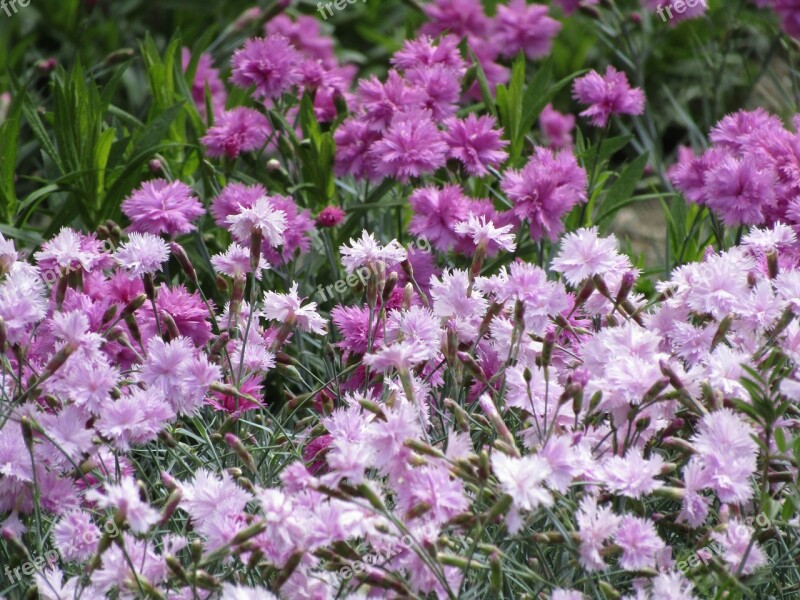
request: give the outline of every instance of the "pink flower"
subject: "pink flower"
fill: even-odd
[[[664,485],[655,478],[660,476],[664,461],[660,456],[654,455],[649,459],[644,459],[641,452],[631,448],[624,457],[616,456],[610,458],[603,464],[604,482],[612,492],[635,499],[648,495]]]
[[[504,56],[513,57],[522,50],[529,59],[533,60],[544,57],[550,52],[553,39],[561,28],[561,23],[547,16],[548,6],[536,4],[527,4],[526,0],[511,0],[507,6],[502,4],[497,6],[496,27],[496,35]]]
[[[322,61],[325,66],[331,67],[336,64],[333,39],[323,34],[320,21],[316,18],[305,15],[299,15],[293,18],[282,12],[268,20],[265,28],[268,35],[280,35],[288,39],[291,44],[299,51],[306,56],[313,59]]]
[[[309,210],[300,210],[294,200],[290,196],[274,195],[268,197],[270,203],[275,210],[284,213],[286,220],[286,227],[283,233],[283,240],[280,250],[275,249],[269,241],[265,240],[262,250],[267,259],[272,263],[276,265],[293,260],[297,251],[301,254],[307,253],[311,245],[311,241],[308,234],[314,227]]]
[[[391,124],[396,115],[403,112],[410,112],[416,109],[421,109],[426,98],[426,91],[410,85],[396,70],[391,70],[385,82],[381,82],[376,76],[360,80],[358,88],[359,111],[361,121],[369,125],[370,130],[385,131]]]
[[[590,105],[588,109],[582,112],[581,116],[589,117],[592,124],[599,127],[604,127],[611,115],[627,114],[632,115],[639,115],[644,112],[645,96],[643,91],[638,88],[631,88],[624,72],[617,71],[614,67],[609,66],[604,77],[593,70],[586,75],[577,79],[573,85],[573,93],[575,98],[583,104]]]
[[[203,206],[194,195],[192,189],[180,181],[169,182],[163,179],[157,179],[145,183],[122,203],[122,211],[131,221],[130,231],[157,234],[165,233],[170,236],[186,233],[196,229],[191,222],[205,212]]]
[[[373,354],[368,354],[363,357],[364,364],[369,365],[379,372],[383,372],[395,369],[400,372],[407,372],[415,366],[428,359],[428,354],[424,348],[413,342],[400,342],[384,348]]]
[[[508,145],[508,141],[502,139],[502,131],[496,128],[496,122],[493,116],[478,116],[472,113],[464,119],[450,118],[444,124],[445,129],[444,138],[450,149],[449,157],[459,160],[470,174],[480,176],[488,174],[488,167],[498,167],[505,161],[508,155],[503,149]]]
[[[466,72],[466,64],[461,56],[458,46],[460,40],[455,35],[446,35],[439,38],[434,46],[434,41],[430,36],[424,35],[419,38],[405,41],[402,49],[395,53],[391,61],[392,65],[401,70],[409,70],[421,67],[429,67],[435,65],[442,65],[451,69],[460,76]]]
[[[410,113],[402,113],[396,116],[382,139],[371,146],[370,155],[375,161],[375,167],[378,174],[397,178],[403,182],[408,182],[410,178],[434,171],[445,165],[448,146],[444,141],[441,133],[432,120],[430,111],[417,111]]]
[[[544,237],[555,239],[563,229],[561,218],[577,204],[586,201],[586,189],[587,183],[586,172],[579,166],[572,152],[563,151],[557,154],[547,149],[539,147],[524,168],[520,171],[510,169],[505,172],[501,185],[502,189],[514,203],[512,212],[518,221],[528,220],[532,238],[538,240]]]
[[[210,127],[201,141],[207,149],[207,154],[212,157],[226,156],[232,159],[238,157],[240,153],[258,150],[264,146],[271,132],[271,128],[265,116],[253,109],[241,107],[237,107],[232,110],[223,112],[216,117],[214,126]]]
[[[445,32],[453,34],[459,38],[467,36],[484,37],[488,33],[490,26],[490,21],[486,15],[480,0],[436,0],[424,6],[424,11],[430,21],[421,28],[420,32],[427,35],[436,36]]]
[[[73,511],[63,516],[56,524],[53,529],[53,538],[64,560],[71,562],[78,562],[86,560],[94,554],[101,536],[100,531],[93,522],[89,513],[82,511]]]
[[[232,68],[231,81],[236,85],[245,89],[255,86],[255,97],[262,99],[275,99],[287,92],[301,80],[299,68],[303,58],[283,35],[276,34],[263,38],[254,38],[246,41],[244,47],[236,51],[232,59]]]
[[[595,275],[601,275],[618,270],[626,265],[626,259],[620,256],[617,250],[618,243],[613,233],[604,238],[600,238],[596,227],[580,229],[574,232],[568,233],[561,241],[559,252],[552,264],[552,270],[563,273],[565,280],[575,287]]]
[[[461,80],[460,75],[448,67],[441,65],[434,65],[429,67],[421,67],[409,70],[405,76],[407,80],[414,90],[420,94],[421,106],[430,111],[434,121],[439,122],[455,114],[461,94]],[[408,106],[402,106],[403,110],[408,110]]]
[[[550,473],[550,467],[547,461],[534,455],[517,458],[510,457],[496,450],[491,457],[491,465],[503,492],[511,496],[515,507],[519,510],[531,511],[541,506],[550,506],[553,502],[552,494],[542,485]]]
[[[740,519],[730,519],[724,532],[714,532],[710,535],[717,543],[721,544],[724,552],[723,557],[728,566],[731,573],[738,574],[741,568],[741,574],[748,575],[767,563],[767,558],[757,541],[753,541],[755,533],[752,528],[746,525]]]
[[[579,529],[580,545],[579,563],[588,571],[604,570],[607,566],[600,553],[604,547],[604,542],[615,534],[619,526],[621,519],[608,507],[598,507],[596,499],[591,496],[585,496],[580,502],[579,508],[576,518]]]
[[[174,420],[176,415],[163,395],[152,390],[143,390],[135,389],[129,394],[125,394],[113,402],[107,402],[99,408],[99,418],[95,426],[98,432],[111,441],[116,448],[125,451],[129,450],[132,446],[145,444],[154,440],[166,424]]]
[[[120,518],[136,533],[144,533],[159,520],[159,513],[148,504],[140,499],[139,489],[136,482],[130,477],[124,475],[118,484],[105,483],[103,494],[93,489],[87,493],[87,499],[95,501],[100,508],[111,508],[116,510]]]
[[[570,114],[563,114],[555,110],[552,106],[552,104],[548,104],[542,111],[539,117],[539,126],[543,136],[551,149],[571,149],[573,144],[572,131],[575,126],[575,117]]]
[[[234,278],[245,276],[250,273],[250,251],[237,243],[232,243],[226,251],[226,252],[215,255],[211,258],[212,265],[216,271]],[[260,280],[262,276],[262,271],[270,268],[269,264],[261,255],[259,258],[259,265],[254,274],[256,279]]]
[[[319,335],[326,335],[326,321],[316,311],[316,303],[312,302],[303,306],[297,293],[298,285],[296,281],[292,286],[288,294],[281,294],[269,291],[264,292],[264,315],[266,319],[276,321],[280,323],[296,323],[301,330],[315,333]]]
[[[622,555],[618,563],[624,570],[636,571],[645,568],[654,568],[659,554],[666,546],[659,536],[651,520],[628,515],[622,519],[614,535],[614,541],[622,550]]]
[[[170,287],[165,284],[161,284],[158,289],[155,304],[159,314],[168,314],[175,323],[181,335],[191,339],[196,346],[201,346],[210,340],[211,336],[210,312],[198,292],[189,292],[183,284]],[[143,336],[147,339],[158,334],[158,328],[152,308],[148,305],[143,311],[141,326]]]
[[[704,180],[705,184],[704,191],[707,206],[721,215],[725,224],[730,226],[763,224],[765,220],[764,208],[775,202],[775,181],[772,172],[761,168],[755,157],[745,157],[742,161],[730,156],[723,156],[720,161],[705,173]]]
[[[373,234],[363,230],[360,240],[350,239],[350,246],[342,245],[340,251],[342,262],[347,272],[352,274],[358,267],[365,266],[371,269],[379,263],[384,263],[387,267],[392,266],[406,259],[407,252],[395,239],[384,246],[374,238]]]

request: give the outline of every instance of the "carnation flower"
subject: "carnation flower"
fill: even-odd
[[[626,265],[626,260],[617,253],[617,240],[613,234],[603,238],[599,237],[597,227],[580,229],[565,236],[562,240],[558,254],[552,263],[552,269],[563,274],[565,279],[572,285],[576,286],[596,275],[602,275],[617,270]]]
[[[269,197],[265,196],[260,198],[250,207],[240,207],[238,212],[226,218],[227,223],[233,237],[240,243],[249,248],[252,235],[256,233],[262,236],[263,240],[272,247],[277,247],[283,244],[287,223],[285,211],[275,209]]]
[[[579,561],[585,570],[590,571],[605,570],[606,566],[600,553],[606,540],[614,536],[622,520],[608,507],[598,507],[596,499],[591,496],[585,496],[580,502],[576,518],[579,529],[580,547]]]
[[[441,133],[432,120],[430,110],[397,114],[382,139],[373,144],[369,153],[375,162],[376,171],[379,175],[395,177],[403,182],[408,182],[410,178],[434,171],[445,165],[448,146],[444,141]]]
[[[512,228],[511,224],[500,227],[495,227],[492,221],[487,221],[485,216],[477,217],[470,211],[468,219],[456,224],[455,229],[456,233],[467,235],[470,237],[478,248],[487,248],[490,243],[508,252],[512,252],[516,249],[515,235],[509,232]]]
[[[327,206],[316,216],[316,223],[317,227],[326,228],[331,228],[337,226],[344,218],[346,214],[342,209],[331,205],[332,206]]]
[[[638,115],[644,113],[645,96],[643,91],[638,88],[631,88],[624,72],[617,71],[614,67],[608,66],[604,77],[594,71],[575,80],[573,87],[573,93],[576,100],[590,106],[580,115],[589,118],[592,124],[599,127],[604,127],[607,123],[610,116],[623,114]]]
[[[522,50],[531,61],[543,57],[550,53],[553,38],[561,30],[561,24],[547,15],[548,9],[547,5],[527,4],[526,0],[512,0],[506,5],[497,6],[496,27],[495,34],[504,56],[513,57]]]
[[[425,91],[413,86],[396,71],[391,69],[385,82],[381,82],[376,76],[360,80],[358,88],[359,112],[361,121],[368,125],[370,129],[380,132],[385,131],[391,124],[396,115],[403,112],[422,108],[426,95]]]
[[[420,363],[428,359],[428,354],[425,349],[413,342],[400,342],[384,348],[373,354],[368,354],[363,357],[364,364],[372,366],[377,371],[382,372],[395,369],[401,372],[407,372]]]
[[[463,75],[466,71],[466,64],[462,57],[458,48],[460,40],[455,35],[443,35],[434,44],[434,39],[427,35],[424,35],[415,39],[405,40],[402,49],[396,52],[391,60],[392,65],[401,70],[409,70],[426,66],[441,65],[449,68],[459,75]]]
[[[232,243],[224,253],[217,254],[211,257],[211,263],[215,270],[230,277],[235,278],[247,275],[250,271],[250,251],[237,243]],[[261,256],[259,256],[259,264],[254,274],[256,279],[260,280],[262,276],[262,271],[270,268],[270,264]]]
[[[276,34],[263,38],[254,38],[246,41],[244,47],[236,51],[231,61],[232,65],[231,82],[244,89],[255,87],[254,95],[260,99],[277,99],[301,80],[299,68],[303,58],[284,36]]]
[[[232,159],[238,157],[240,153],[258,150],[264,146],[271,132],[271,128],[265,116],[253,109],[242,107],[238,107],[228,111],[224,111],[215,118],[215,123],[201,140],[205,147],[209,156],[214,157],[226,156]]]
[[[123,395],[115,401],[106,403],[99,407],[99,418],[95,426],[98,432],[111,441],[113,445],[123,451],[129,450],[132,446],[145,444],[154,440],[167,423],[175,419],[175,414],[170,405],[160,393],[156,393],[152,390],[138,390],[134,389],[131,393]]]
[[[665,547],[663,540],[659,537],[654,525],[650,520],[628,515],[621,520],[614,536],[614,541],[622,550],[622,555],[618,563],[623,569],[633,571],[655,567],[658,555]]]
[[[539,126],[543,136],[551,149],[571,149],[573,144],[572,133],[575,126],[575,117],[570,114],[563,114],[557,111],[553,108],[552,104],[547,104],[539,115]]]
[[[375,142],[381,139],[381,133],[371,128],[367,120],[351,117],[344,120],[334,133],[334,140],[336,144],[336,153],[334,167],[335,174],[339,176],[351,175],[358,179],[373,178],[375,175],[374,162],[373,158],[369,152]]]
[[[649,459],[644,459],[639,451],[632,449],[627,452],[626,457],[615,456],[607,460],[603,465],[604,481],[612,492],[636,499],[649,494],[663,485],[660,481],[654,479],[660,475],[664,462],[660,456],[656,455]]]
[[[159,513],[148,504],[140,499],[139,489],[136,482],[132,477],[123,476],[120,480],[119,484],[105,483],[103,493],[91,489],[87,494],[87,498],[97,503],[99,508],[110,508],[116,510],[119,518],[129,526],[131,530],[137,533],[144,533],[159,520]]]
[[[774,188],[776,183],[771,172],[761,168],[754,157],[746,157],[742,161],[730,156],[723,156],[720,161],[705,173],[704,197],[707,206],[721,215],[725,224],[730,226],[763,224],[765,217],[765,208],[775,202]]]
[[[169,182],[163,179],[157,179],[145,183],[122,203],[122,211],[131,221],[130,231],[142,233],[165,234],[174,237],[194,230],[193,220],[205,213],[204,208],[187,185],[179,181]]]
[[[500,186],[514,204],[512,212],[518,221],[528,220],[532,238],[538,240],[544,237],[555,239],[563,229],[561,218],[577,204],[586,201],[586,189],[587,183],[586,172],[578,164],[573,154],[566,151],[555,154],[546,148],[537,148],[535,154],[521,171],[509,169],[505,173]]]
[[[467,219],[470,202],[463,194],[459,186],[449,185],[439,189],[431,186],[417,189],[411,194],[409,201],[413,214],[407,230],[412,234],[424,237],[432,246],[444,252],[451,250],[460,240],[461,236],[455,231],[455,225]]]
[[[404,76],[412,87],[413,93],[420,93],[419,99],[420,105],[431,112],[433,121],[439,122],[455,114],[458,108],[457,104],[461,95],[461,80],[459,74],[449,68],[442,65],[435,65],[428,67],[421,67],[409,70]],[[403,110],[408,110],[408,106],[404,106]]]
[[[55,525],[53,529],[53,538],[64,560],[71,562],[85,561],[94,554],[101,536],[100,531],[93,522],[89,513],[82,511],[73,511],[63,516]]]
[[[371,269],[379,263],[383,263],[388,267],[401,262],[407,258],[407,253],[395,239],[384,246],[377,241],[372,234],[364,230],[359,241],[351,238],[349,247],[343,244],[340,248],[343,265],[348,273],[353,273],[360,267],[365,266]]]
[[[161,270],[163,264],[169,258],[169,248],[166,242],[160,238],[149,233],[142,233],[131,232],[128,237],[128,241],[123,243],[115,254],[115,258],[121,267],[127,270],[131,279],[147,275],[152,275]]]
[[[459,160],[470,174],[480,176],[488,174],[488,167],[497,167],[505,161],[508,155],[503,149],[508,145],[508,141],[502,139],[502,130],[495,129],[496,122],[493,116],[478,116],[472,113],[464,119],[451,118],[445,121],[444,139],[450,148],[449,157]]]
[[[544,488],[543,483],[550,474],[550,467],[548,462],[537,456],[527,456],[520,458],[514,458],[502,453],[495,451],[491,457],[492,468],[500,484],[502,491],[512,497],[514,505],[517,509],[529,511],[534,510],[540,506],[550,506],[553,502],[552,494]]]
[[[434,36],[447,32],[461,38],[466,36],[483,37],[489,32],[490,21],[486,15],[480,0],[437,0],[425,5],[423,9],[429,20],[420,30],[423,34]]]
[[[252,208],[260,198],[267,196],[267,192],[265,188],[259,184],[249,185],[234,182],[227,184],[212,201],[210,211],[217,225],[221,227],[227,227],[228,223],[227,218],[238,213],[243,208]]]
[[[301,301],[297,294],[298,284],[294,282],[288,294],[281,294],[269,291],[264,293],[264,314],[265,318],[287,324],[296,323],[301,330],[316,333],[323,336],[326,332],[326,321],[316,311],[317,304],[313,302],[301,307]]]
[[[748,575],[767,563],[767,558],[757,541],[754,541],[754,532],[752,528],[744,524],[741,520],[733,518],[728,521],[724,532],[712,532],[711,537],[723,547],[723,557],[731,573],[737,574]]]

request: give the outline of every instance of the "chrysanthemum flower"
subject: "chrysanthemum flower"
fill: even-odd
[[[130,231],[142,233],[165,234],[172,236],[189,232],[196,228],[191,222],[205,213],[204,209],[190,187],[180,181],[168,182],[162,178],[146,182],[122,203],[122,211],[131,221]]]

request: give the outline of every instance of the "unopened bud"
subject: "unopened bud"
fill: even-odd
[[[173,241],[170,245],[171,250],[177,261],[190,281],[196,284],[198,280],[196,271],[183,247]]]
[[[228,432],[225,436],[225,442],[236,454],[242,461],[247,469],[254,473],[257,471],[255,460],[238,437]]]

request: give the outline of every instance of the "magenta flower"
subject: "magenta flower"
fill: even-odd
[[[403,113],[396,116],[383,138],[372,146],[370,154],[376,162],[376,170],[380,175],[394,177],[403,182],[408,182],[411,177],[418,177],[425,173],[432,172],[445,165],[448,147],[442,138],[441,133],[431,119],[431,111],[418,111],[411,113]]]
[[[433,187],[427,187],[418,189],[413,192],[409,199],[413,214],[408,230],[411,234],[424,237],[432,246],[444,252],[451,250],[460,240],[462,236],[455,232],[455,225],[459,222],[466,220],[470,203],[469,199],[464,196],[459,186],[450,185],[440,189]]]
[[[217,225],[221,227],[228,227],[227,217],[238,213],[241,208],[252,208],[261,197],[267,196],[267,192],[265,188],[259,184],[247,185],[236,182],[227,184],[212,201],[210,211]]]
[[[373,159],[369,152],[374,143],[382,138],[380,132],[373,129],[367,121],[359,118],[350,117],[341,123],[334,133],[334,140],[336,144],[336,151],[334,167],[335,174],[339,176],[351,175],[358,179],[372,179],[377,178],[375,171]]]
[[[503,149],[508,145],[508,141],[502,139],[502,130],[496,128],[496,122],[493,116],[478,116],[473,113],[462,119],[451,118],[444,122],[445,129],[444,138],[449,147],[449,157],[459,160],[470,174],[480,176],[488,174],[488,167],[498,167],[505,161],[508,155]]]
[[[739,160],[731,156],[725,156],[705,174],[704,192],[707,206],[721,215],[725,224],[730,226],[763,224],[765,220],[764,209],[775,202],[775,180],[772,172],[762,168],[755,157],[749,157]]]
[[[163,283],[158,289],[156,300],[156,307],[160,314],[165,313],[173,319],[181,335],[190,338],[196,346],[201,346],[211,339],[211,326],[209,320],[209,311],[198,292],[189,292],[183,284],[169,287]],[[148,338],[158,335],[158,329],[152,309],[144,311],[141,326],[143,337]]]
[[[573,144],[572,132],[575,126],[575,117],[570,114],[563,114],[555,110],[552,106],[552,104],[548,104],[542,111],[539,118],[539,126],[543,136],[551,149],[571,149]]]
[[[122,203],[122,211],[131,221],[130,231],[142,233],[166,234],[172,237],[195,230],[192,220],[204,214],[205,210],[189,186],[179,181],[169,182],[163,179],[157,179],[145,183]]]
[[[565,151],[555,154],[550,150],[540,147],[521,171],[509,170],[505,172],[501,185],[502,189],[514,203],[512,213],[518,222],[525,220],[529,222],[532,239],[537,240],[544,238],[555,239],[563,229],[561,218],[577,204],[586,201],[586,193],[587,179],[585,170],[579,166],[573,154]]]
[[[337,226],[344,218],[346,214],[343,210],[335,206],[330,205],[325,207],[317,216],[315,222],[317,227],[324,228],[331,228]]]
[[[478,38],[485,37],[489,31],[491,22],[485,13],[480,0],[434,0],[434,2],[425,5],[424,11],[430,21],[420,29],[421,33],[432,36],[437,36],[443,33],[450,33],[460,38],[467,36],[473,36]]]
[[[202,53],[198,61],[193,81],[191,83],[191,94],[199,113],[203,119],[207,119],[206,108],[206,87],[208,87],[213,112],[215,116],[224,110],[227,97],[227,92],[219,76],[219,71],[213,67],[212,56],[207,53]],[[186,71],[191,60],[191,51],[187,48],[182,48],[182,69]]]
[[[275,99],[287,92],[300,81],[299,67],[302,60],[300,53],[281,35],[272,35],[265,38],[256,38],[247,40],[243,48],[237,50],[232,59],[232,67],[231,82],[244,89],[255,87],[254,96],[260,99]]]
[[[223,112],[216,117],[214,126],[210,127],[205,135],[201,140],[206,149],[209,156],[214,157],[226,156],[230,158],[237,158],[240,153],[258,150],[264,146],[271,132],[271,128],[265,116],[253,109],[238,107],[230,111]]]
[[[451,69],[442,65],[435,65],[430,67],[422,67],[410,70],[406,74],[406,78],[413,90],[420,93],[421,107],[431,111],[432,117],[435,122],[439,122],[455,114],[458,108],[458,102],[461,96],[461,76]]]
[[[501,4],[497,6],[496,27],[496,36],[504,56],[513,57],[522,50],[531,61],[543,57],[550,53],[553,39],[561,29],[561,24],[548,16],[548,6],[538,4],[527,4],[526,0],[512,0],[506,5]]]
[[[266,24],[266,33],[270,36],[279,35],[288,39],[292,46],[306,56],[315,60],[320,60],[326,67],[333,67],[336,63],[333,38],[323,34],[319,19],[305,15],[298,15],[294,19],[285,13],[281,13],[268,20]]]
[[[466,63],[461,56],[458,46],[460,41],[455,35],[445,35],[438,39],[436,45],[430,36],[424,35],[419,38],[405,41],[402,49],[395,53],[391,61],[393,66],[401,70],[409,70],[422,67],[428,67],[436,65],[441,65],[449,68],[459,75],[463,75],[466,70]]]
[[[381,82],[376,76],[360,80],[358,88],[359,112],[363,121],[369,124],[371,129],[382,131],[388,128],[397,113],[410,112],[415,109],[422,108],[427,96],[425,90],[412,85],[395,70],[391,70],[385,82]]]
[[[576,100],[590,107],[580,115],[590,118],[592,124],[599,127],[604,127],[607,123],[610,116],[623,114],[638,115],[644,113],[645,96],[643,91],[638,88],[631,88],[624,72],[617,71],[614,67],[608,65],[605,76],[593,71],[576,80],[573,85],[573,94]]]

